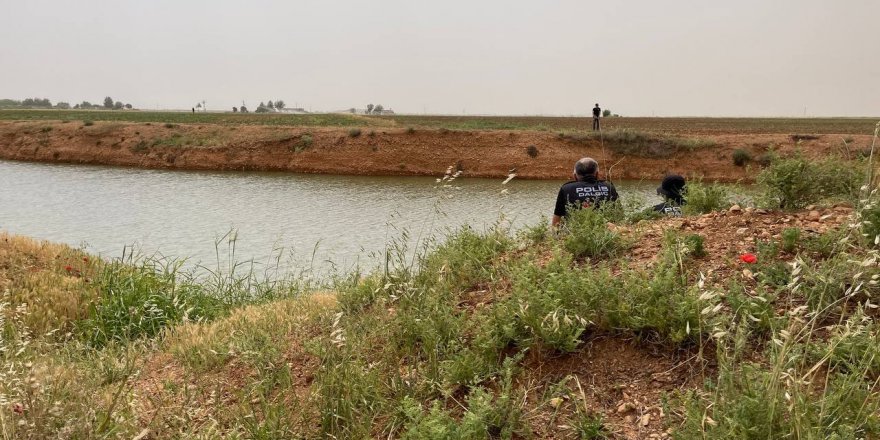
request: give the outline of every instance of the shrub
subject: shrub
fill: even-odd
[[[706,184],[699,180],[692,180],[685,186],[685,197],[687,202],[683,207],[683,211],[687,214],[691,215],[696,214],[701,214],[728,209],[730,205],[729,192],[726,186],[715,183],[710,183]]]
[[[800,240],[801,234],[801,230],[798,228],[787,228],[781,233],[782,243],[782,250],[788,253],[794,253],[798,247]]]
[[[539,153],[538,149],[535,145],[531,145],[526,148],[527,155],[532,158],[536,158],[537,157]]]
[[[47,127],[42,127],[40,130],[41,133],[47,133],[51,132],[53,128],[50,126],[45,126]]]
[[[313,143],[313,138],[310,133],[305,133],[300,136],[299,141],[294,144],[292,150],[295,152],[301,152],[311,147]]]
[[[358,137],[360,136],[362,132],[360,128],[353,128],[348,131],[349,136],[353,138]]]
[[[100,300],[93,305],[88,318],[79,324],[79,331],[85,340],[94,346],[101,347],[113,341],[123,342],[138,338],[154,336],[171,324],[186,320],[197,320],[215,317],[223,310],[223,304],[219,299],[207,294],[201,286],[187,279],[178,272],[179,267],[177,263],[162,264],[158,261],[149,260],[139,265],[130,265],[118,262],[107,265],[94,281],[101,293]]]
[[[408,127],[405,132],[408,134],[413,134],[415,133],[415,129],[412,127]]]
[[[165,122],[164,127],[170,129],[176,128],[179,126],[176,124],[170,123],[166,123]]]
[[[93,126],[94,124],[94,122],[90,120],[84,120],[83,122],[83,126]]]
[[[695,258],[701,258],[707,255],[704,246],[704,237],[698,234],[691,234],[685,237],[684,242],[688,250],[690,255]]]
[[[775,161],[758,175],[757,182],[762,191],[761,198],[764,204],[772,208],[789,209],[802,209],[808,205],[829,199],[849,199],[856,196],[863,177],[861,170],[837,158],[826,158],[816,163],[800,157],[794,157]]]
[[[745,166],[748,162],[752,160],[751,155],[746,151],[742,149],[737,149],[732,153],[732,158],[734,165],[741,167]]]
[[[618,233],[610,230],[607,225],[607,220],[601,213],[594,209],[587,208],[583,209],[571,208],[564,224],[564,228],[567,234],[563,246],[577,258],[598,258],[615,255],[625,247],[622,239]]]

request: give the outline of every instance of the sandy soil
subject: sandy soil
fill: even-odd
[[[567,179],[574,161],[583,156],[596,157],[606,170],[611,167],[611,177],[618,179],[658,179],[671,172],[718,181],[752,181],[759,166],[754,162],[745,167],[733,166],[732,157],[733,150],[742,149],[759,158],[771,144],[777,153],[786,154],[798,149],[811,156],[844,152],[843,139],[847,138],[851,152],[863,149],[870,144],[870,136],[828,134],[798,143],[784,134],[743,134],[705,135],[700,139],[716,141],[715,145],[658,158],[618,155],[595,140],[578,141],[563,138],[549,131],[466,131],[386,128],[364,129],[356,137],[345,128],[300,128],[242,125],[174,125],[139,123],[98,122],[86,127],[82,122],[0,122],[0,159],[48,162],[78,163],[165,169],[279,171],[309,173],[367,175],[442,175],[450,165],[462,170],[465,176],[503,178],[513,169],[521,179]],[[527,153],[530,145],[538,151],[534,158]],[[305,143],[304,134],[312,140]]]

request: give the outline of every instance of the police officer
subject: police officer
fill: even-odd
[[[598,164],[593,158],[585,157],[575,163],[573,175],[574,180],[566,183],[560,188],[557,198],[552,223],[556,227],[567,214],[569,207],[573,205],[579,208],[593,208],[598,207],[605,201],[616,201],[618,197],[617,191],[612,183],[604,181],[598,179]]]
[[[684,190],[686,183],[684,176],[677,175],[669,175],[664,178],[661,184],[657,189],[657,194],[664,197],[664,202],[656,205],[652,209],[656,212],[672,217],[682,217],[682,206],[686,204],[684,196]]]

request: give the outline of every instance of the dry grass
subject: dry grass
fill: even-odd
[[[44,334],[52,330],[61,331],[68,331],[72,323],[84,317],[90,302],[96,298],[96,290],[87,282],[100,263],[84,253],[64,245],[35,240],[2,232],[0,236],[0,291],[4,292],[4,301],[13,309],[24,306],[29,310],[24,316],[24,326],[27,331],[37,334]]]

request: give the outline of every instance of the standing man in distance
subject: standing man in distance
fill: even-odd
[[[593,131],[596,131],[600,129],[600,124],[601,108],[600,108],[598,103],[596,103],[595,106],[592,111],[593,113],[593,123],[592,127]]]
[[[574,180],[566,183],[560,188],[556,202],[552,222],[553,226],[558,226],[567,215],[569,207],[573,206],[580,209],[585,208],[595,208],[607,201],[614,201],[618,200],[618,194],[613,184],[598,179],[598,163],[592,158],[586,157],[576,161],[572,176]]]

